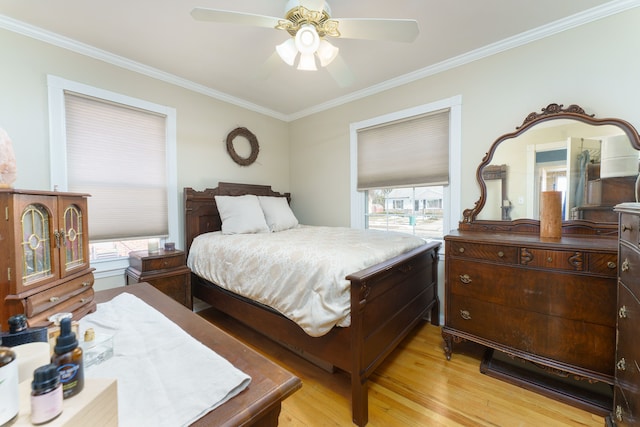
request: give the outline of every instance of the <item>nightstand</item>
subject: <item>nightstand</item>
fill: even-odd
[[[159,249],[158,252],[150,253],[145,250],[129,252],[129,266],[126,271],[126,285],[141,282],[148,282],[153,286],[162,292],[192,310],[192,301],[190,275],[190,270],[186,265],[185,251],[177,250],[170,251]]]

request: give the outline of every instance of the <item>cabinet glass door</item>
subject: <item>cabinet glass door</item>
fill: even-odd
[[[51,260],[51,253],[50,216],[47,208],[39,204],[30,204],[23,211],[21,220],[22,232],[22,258],[23,262],[22,269],[22,283],[26,284],[52,275]]]
[[[62,259],[64,259],[64,271],[69,271],[84,265],[85,261],[84,257],[83,234],[84,234],[82,210],[75,205],[70,205],[65,208],[63,215],[63,232],[62,237],[64,254]]]

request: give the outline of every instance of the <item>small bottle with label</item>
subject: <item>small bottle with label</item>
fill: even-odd
[[[17,418],[19,411],[18,364],[15,353],[10,347],[2,347],[1,340],[0,341],[0,426],[11,425]]]
[[[49,364],[40,367],[35,370],[33,374],[31,401],[31,424],[38,425],[46,423],[56,418],[62,413],[63,407],[63,395],[62,386],[59,379],[60,375],[55,364]]]
[[[71,318],[66,318],[61,320],[60,325],[60,334],[57,338],[56,344],[54,348],[54,353],[51,358],[51,363],[57,366],[57,369],[60,374],[60,382],[62,383],[63,397],[65,399],[75,395],[83,389],[84,385],[83,351],[79,345],[75,334],[71,328]]]

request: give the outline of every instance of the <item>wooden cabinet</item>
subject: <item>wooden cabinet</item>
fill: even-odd
[[[73,312],[75,319],[95,309],[93,286],[94,278],[89,262],[87,195],[83,194],[2,189],[0,193],[0,203],[3,219],[0,223],[0,293],[2,330],[8,330],[7,319],[12,315],[24,313],[30,326],[49,324],[48,317],[58,312]]]
[[[611,417],[612,424],[620,426],[640,426],[640,343],[637,338],[638,330],[640,324],[640,203],[626,203],[617,206],[616,210],[619,214],[619,254],[617,314],[617,330],[614,398],[613,413]]]
[[[471,231],[457,231],[445,237],[445,325],[443,329],[446,357],[451,358],[453,343],[464,339],[474,341],[513,357],[532,362],[546,373],[575,377],[590,382],[613,384],[616,304],[617,247],[615,238],[589,237],[565,237],[556,241],[543,241],[536,235],[491,233]],[[570,396],[576,404],[606,415],[612,398],[594,401],[580,396]],[[559,385],[547,386],[557,394],[572,394],[571,389],[556,393]],[[538,384],[535,388],[539,390],[546,386]]]
[[[129,266],[126,271],[126,279],[127,285],[140,282],[148,282],[164,293],[185,306],[191,309],[192,305],[191,285],[190,278],[191,271],[186,265],[186,260],[184,251],[179,250],[167,251],[161,249],[156,253],[150,253],[146,250],[140,251],[134,251],[130,253]]]

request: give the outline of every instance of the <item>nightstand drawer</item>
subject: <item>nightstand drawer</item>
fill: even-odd
[[[179,250],[169,251],[159,250],[158,253],[154,253],[150,254],[146,251],[135,251],[130,253],[130,266],[142,272],[151,271],[170,269],[180,267],[185,265],[186,261],[184,252]]]

